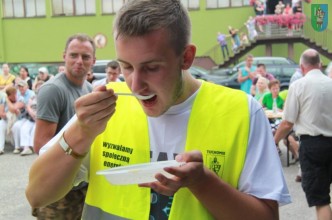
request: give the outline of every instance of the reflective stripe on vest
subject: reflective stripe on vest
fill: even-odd
[[[116,112],[110,120],[104,132],[97,137],[90,152],[90,171],[89,184],[83,220],[93,212],[96,218],[103,215],[103,219],[148,219],[150,210],[150,189],[137,187],[137,185],[115,186],[108,183],[105,177],[96,175],[96,171],[113,167],[146,162],[150,162],[150,154],[147,119],[138,101],[131,97],[120,97],[117,102]],[[189,120],[185,149],[187,151],[199,149],[202,153],[205,166],[214,172],[225,181],[236,188],[244,164],[248,141],[249,131],[249,108],[246,94],[240,91],[219,86],[203,81],[194,103]],[[190,192],[187,188],[182,188],[175,194],[169,219],[198,219],[214,219],[201,204]],[[115,83],[110,86],[117,92],[128,90],[123,83]],[[125,117],[126,123],[121,123]]]

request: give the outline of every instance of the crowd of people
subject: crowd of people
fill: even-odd
[[[264,1],[260,0],[256,0],[253,4],[256,15],[255,20],[256,24],[261,31],[265,25],[272,24],[276,24],[280,27],[286,27],[288,30],[287,36],[293,35],[293,31],[297,31],[301,30],[306,19],[305,13],[302,13],[302,5],[301,0],[289,1],[283,0],[285,1],[275,1],[273,4],[272,1],[267,1],[269,7],[264,10],[266,6],[264,6]]]
[[[250,3],[253,5],[256,17],[250,16],[244,24],[248,31],[241,31],[231,26],[228,27],[229,34],[218,32],[217,36],[217,40],[220,45],[224,61],[228,60],[229,56],[227,38],[230,38],[231,44],[231,48],[234,54],[238,52],[242,48],[246,46],[255,41],[256,37],[260,34],[271,34],[269,29],[268,31],[264,30],[264,27],[269,24],[277,24],[280,29],[284,27],[288,29],[286,35],[289,36],[293,35],[293,31],[297,31],[301,30],[306,19],[305,13],[302,13],[302,4],[300,0],[291,1],[276,1],[276,2],[260,0],[255,0]]]
[[[266,66],[261,63],[256,66],[252,65],[253,59],[253,55],[249,54],[246,58],[245,66],[239,69],[238,78],[237,80],[240,84],[240,89],[248,94],[253,96],[262,106],[265,110],[269,110],[274,112],[274,113],[283,111],[284,104],[286,97],[281,94],[286,92],[280,92],[280,84],[279,80],[275,79],[274,74],[266,72]],[[280,121],[280,120],[270,119],[271,126],[273,135]],[[299,159],[296,151],[291,151],[294,152],[293,156],[295,160]],[[277,151],[281,152],[277,145]]]
[[[5,142],[10,143],[13,147],[13,153],[23,156],[33,154],[33,144],[35,127],[36,105],[36,96],[38,93],[40,86],[53,76],[48,75],[48,70],[44,67],[39,68],[39,76],[33,81],[30,77],[28,68],[21,66],[18,76],[11,74],[9,64],[6,63],[2,65],[3,74],[0,77],[0,118],[1,116],[0,125],[0,155],[4,153]]]
[[[281,111],[283,116],[269,118],[271,125],[271,130],[273,134],[277,148],[280,154],[279,143],[282,139],[291,152],[295,162],[299,162],[299,171],[294,180],[301,183],[307,199],[308,205],[316,207],[317,219],[332,219],[329,192],[331,182],[332,148],[332,127],[330,105],[332,102],[330,95],[332,91],[332,78],[329,74],[325,75],[322,71],[322,64],[318,52],[312,49],[308,49],[302,53],[300,61],[300,68],[291,76],[289,91],[287,90],[280,92],[280,82],[274,78],[272,74],[266,73],[264,65],[259,64],[257,68],[252,65],[253,55],[248,55],[246,59],[246,65],[239,70],[238,80],[241,84],[241,90],[255,97],[261,104],[263,108],[276,114]]]
[[[234,54],[239,52],[241,48],[243,48],[248,45],[250,44],[250,42],[254,40],[257,35],[255,28],[254,24],[250,21],[248,19],[248,23],[246,23],[246,24],[248,28],[249,37],[248,38],[247,33],[243,32],[239,32],[239,30],[234,28],[231,26],[228,27],[229,34],[224,34],[220,32],[217,33],[217,41],[220,45],[223,57],[223,60],[226,61],[229,59],[230,55],[228,48],[228,45],[227,38],[230,38],[232,51]]]

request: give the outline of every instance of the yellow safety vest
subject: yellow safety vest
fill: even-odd
[[[150,150],[147,118],[137,100],[131,97],[120,97],[117,102],[116,112],[110,120],[104,132],[97,137],[92,146],[90,153],[90,168],[89,185],[83,219],[148,219],[150,210],[150,188],[141,188],[136,185],[115,186],[110,184],[104,176],[96,175],[97,171],[111,167],[150,162]],[[202,152],[205,166],[211,169],[222,179],[237,189],[240,175],[244,165],[249,135],[249,108],[246,94],[238,90],[234,90],[203,81],[201,87],[194,102],[188,125],[185,151],[198,150]],[[169,219],[213,219],[209,213],[187,188],[181,188],[174,196]],[[116,91],[130,90],[122,83],[116,83],[110,85]]]

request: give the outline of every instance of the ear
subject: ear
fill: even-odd
[[[184,70],[185,70],[189,69],[193,62],[195,57],[196,51],[196,47],[194,45],[190,44],[188,45],[187,45],[183,54],[182,64],[181,68]]]
[[[304,64],[300,64],[300,68],[302,73],[302,75],[304,75],[305,69],[303,65]]]

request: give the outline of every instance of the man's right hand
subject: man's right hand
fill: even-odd
[[[115,110],[116,103],[117,97],[112,89],[107,90],[105,86],[100,86],[95,88],[93,92],[83,96],[76,100],[75,103],[76,114],[78,119],[77,123],[86,136],[86,137],[90,137],[94,138],[104,130],[110,117],[114,114]]]

